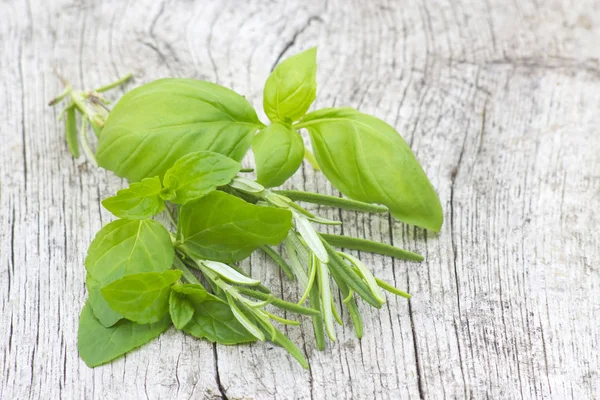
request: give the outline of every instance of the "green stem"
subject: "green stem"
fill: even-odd
[[[321,351],[324,350],[325,344],[325,333],[323,317],[319,311],[319,314],[312,316],[313,329],[315,336],[315,340],[317,349]],[[309,299],[311,308],[317,310],[321,310],[321,304],[320,300],[318,284],[314,284],[311,288],[310,293],[310,297]]]
[[[397,258],[420,262],[424,260],[423,256],[418,254],[389,245],[369,240],[347,236],[321,233],[321,237],[331,245],[337,247],[374,253],[385,255]]]
[[[129,80],[133,77],[133,73],[131,73],[114,82],[96,89],[97,90],[94,91],[99,93],[104,92],[121,85]]]
[[[172,211],[167,204],[166,206],[165,204],[165,211],[170,221],[173,225],[175,228],[178,225],[175,217]]]
[[[332,276],[344,298],[343,302],[346,306],[349,313],[354,326],[357,338],[362,338],[363,334],[363,324],[361,316],[359,312],[357,304],[355,299],[353,290],[348,287],[348,286],[342,278],[342,277],[332,271]]]
[[[265,245],[261,247],[261,251],[262,250],[277,264],[278,264],[288,278],[288,279],[293,280],[294,276],[291,270],[291,268],[285,260],[274,250],[269,246]]]
[[[400,290],[386,282],[378,278],[375,278],[376,281],[378,286],[387,291],[396,295],[409,299],[412,297],[411,295],[401,290]]]
[[[334,207],[355,211],[378,213],[384,213],[388,212],[387,207],[379,205],[367,203],[355,200],[320,194],[294,190],[276,190],[275,193],[285,196],[294,201],[300,201],[317,204]]]
[[[243,287],[237,287],[238,291],[243,294],[254,298],[260,300],[265,300],[270,299],[272,305],[282,309],[300,314],[313,316],[320,315],[320,311],[311,308],[303,307],[297,304],[288,302],[273,296],[274,295],[267,294],[251,289]]]
[[[316,159],[314,155],[311,151],[306,148],[305,149],[304,158],[306,159],[315,171],[319,171],[321,170]]]
[[[335,277],[336,276],[347,285],[351,289],[355,291],[358,295],[375,308],[381,308],[382,304],[372,293],[371,291],[359,275],[345,262],[329,244],[327,241],[323,240],[323,244],[327,250],[329,257],[329,265],[331,274]]]
[[[201,283],[193,274],[181,260],[176,256],[174,260],[174,266],[178,269],[182,271],[182,275],[184,279],[190,283],[194,284],[198,284],[201,285]]]
[[[80,131],[82,148],[88,159],[94,167],[98,166],[94,153],[90,147],[87,135],[87,131],[88,119],[86,115],[82,115],[81,120],[81,126]]]

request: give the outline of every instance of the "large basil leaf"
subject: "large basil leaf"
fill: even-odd
[[[142,219],[151,217],[161,212],[164,207],[164,202],[159,195],[162,189],[161,180],[157,177],[143,179],[141,182],[134,182],[127,188],[118,191],[116,195],[103,200],[102,204],[106,209],[119,218],[138,219]]]
[[[164,188],[162,195],[163,198],[174,203],[183,204],[201,197],[214,190],[218,187],[229,183],[239,171],[241,167],[240,163],[220,154],[212,152],[198,152],[188,154],[180,159],[166,172],[163,180]]]
[[[437,195],[422,168],[409,147],[397,132],[388,124],[376,118],[349,108],[331,108],[309,113],[298,126],[306,128],[309,132],[317,161],[326,176],[338,190],[348,197],[365,202],[385,204],[394,217],[401,221],[435,231],[439,231],[443,221],[443,212]]]
[[[128,275],[120,279],[113,282],[102,289],[102,294],[111,308],[120,313],[126,318],[132,321],[143,324],[153,323],[157,322],[165,316],[169,310],[169,296],[171,289],[171,285],[181,277],[181,271],[177,270],[168,270],[161,273],[154,272],[150,272]]]
[[[191,301],[194,308],[194,313],[191,319],[183,328],[184,331],[198,338],[204,338],[210,341],[226,345],[232,345],[242,343],[252,342],[257,339],[247,331],[235,317],[229,305],[213,295],[208,294],[201,302],[195,301]]]
[[[104,327],[96,318],[89,303],[86,303],[81,313],[80,317],[78,335],[78,345],[79,355],[89,367],[94,367],[108,362],[146,343],[168,329],[171,323],[169,316],[165,316],[162,320],[154,324],[141,325],[127,320],[118,321],[113,327]]]
[[[252,148],[255,156],[257,172],[257,182],[266,187],[272,187],[279,186],[292,176],[301,165],[304,155],[304,145],[302,137],[294,129],[279,123],[274,123],[267,127],[254,137],[252,144]]]
[[[265,112],[271,121],[293,122],[301,118],[305,114],[316,97],[317,82],[316,77],[317,66],[316,61],[317,49],[315,47],[288,58],[279,64],[273,71],[265,83],[263,103]]]
[[[244,97],[231,90],[216,84],[199,80],[170,78],[155,81],[137,88],[123,96],[110,113],[99,139],[97,158],[99,165],[131,181],[138,181],[146,177],[160,176],[180,158],[190,152],[203,151],[213,151],[225,155],[238,161],[243,158],[250,146],[253,134],[263,126],[252,107]]]
[[[162,272],[171,268],[174,255],[174,251],[169,233],[160,223],[152,220],[134,220],[120,219],[112,222],[103,227],[96,235],[89,248],[85,262],[85,266],[89,274],[103,287],[116,280],[126,275],[144,272]]]
[[[178,233],[178,240],[183,248],[190,254],[199,258],[225,262],[234,262],[242,260],[248,256],[257,248],[266,244],[276,245],[282,241],[291,227],[291,211],[269,207],[263,207],[250,204],[234,196],[219,191],[215,191],[200,199],[182,206],[180,210]]]

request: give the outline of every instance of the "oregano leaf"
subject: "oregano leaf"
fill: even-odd
[[[88,273],[86,276],[86,286],[88,293],[88,302],[95,316],[102,325],[106,327],[110,327],[123,318],[125,317],[118,312],[112,309],[105,299],[101,291],[102,287],[100,283],[93,278]]]
[[[266,244],[275,245],[280,243],[286,236],[291,226],[291,211],[269,207],[263,207],[250,204],[232,195],[217,190],[197,200],[186,204],[180,208],[177,240],[187,253],[197,258],[213,260],[228,263],[239,261],[247,257],[257,248]]]
[[[171,289],[171,285],[177,281],[181,276],[181,271],[177,270],[168,270],[161,273],[155,272],[148,272],[128,275],[107,285],[101,290],[102,294],[109,305],[112,309],[122,314],[125,318],[138,323],[144,324],[157,322],[165,316],[169,310],[169,296]]]
[[[115,196],[103,200],[102,204],[106,209],[119,218],[136,219],[143,219],[151,217],[163,211],[165,205],[160,195],[162,189],[161,180],[157,177],[152,178],[145,178],[140,182],[135,182],[125,189],[119,190]]]
[[[95,316],[89,303],[86,303],[82,310],[80,317],[78,335],[78,345],[79,355],[89,367],[94,367],[108,362],[144,344],[153,339],[169,328],[171,322],[169,316],[167,316],[158,322],[153,324],[138,324],[134,322],[126,320],[121,320],[111,327],[104,327]]]
[[[212,342],[216,342],[220,344],[231,345],[242,343],[252,342],[257,339],[241,325],[234,315],[228,304],[213,295],[208,294],[206,298],[200,302],[193,302],[194,312],[193,316],[189,322],[182,330],[198,338],[204,338]]]
[[[184,204],[188,202],[199,198],[211,192],[220,186],[228,184],[236,175],[241,170],[241,164],[238,162],[220,154],[212,152],[194,152],[186,155],[180,159],[166,172],[163,180],[164,188],[161,196],[165,199],[178,204]]]
[[[112,222],[103,227],[96,235],[89,248],[85,263],[86,271],[103,287],[126,275],[144,272],[162,272],[171,268],[174,255],[174,250],[169,233],[159,222],[152,220],[135,220],[121,219]]]
[[[171,290],[169,300],[169,312],[173,323],[176,328],[181,330],[190,321],[193,316],[194,312],[194,308],[190,302],[183,293],[178,292],[174,290]]]

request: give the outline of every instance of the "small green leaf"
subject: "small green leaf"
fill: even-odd
[[[151,217],[161,212],[164,208],[164,201],[159,197],[162,187],[159,177],[144,178],[141,182],[134,182],[127,189],[119,190],[116,196],[110,197],[102,201],[103,206],[114,215],[120,218],[137,219],[143,219]]]
[[[198,284],[182,284],[178,285],[172,286],[172,290],[187,296],[191,298],[195,302],[200,302],[204,300],[207,296],[209,294],[206,289],[202,286]]]
[[[263,105],[266,114],[271,121],[293,122],[299,119],[305,114],[316,97],[317,82],[316,77],[317,66],[316,62],[317,48],[315,47],[290,57],[279,64],[273,71],[265,83]]]
[[[87,274],[86,279],[86,285],[89,297],[88,302],[92,309],[95,316],[103,326],[108,327],[113,326],[118,321],[124,318],[123,315],[112,309],[104,298],[101,292],[102,287],[99,282]]]
[[[80,154],[79,151],[79,147],[77,127],[76,118],[76,111],[75,106],[69,106],[66,110],[65,126],[66,124],[66,138],[68,147],[70,151],[74,158],[78,158]]]
[[[443,221],[443,212],[437,195],[421,166],[406,143],[394,128],[378,119],[349,108],[329,108],[310,113],[296,126],[306,128],[309,132],[317,161],[323,172],[335,187],[346,196],[363,202],[384,204],[389,208],[392,215],[401,221],[435,231],[439,231]]]
[[[169,312],[173,323],[177,329],[183,329],[192,318],[194,313],[194,309],[192,305],[185,295],[181,293],[171,289],[169,300]]]
[[[113,326],[108,328],[103,326],[94,315],[91,307],[88,302],[83,308],[80,317],[78,336],[78,345],[79,355],[89,367],[94,367],[108,362],[146,343],[168,329],[171,324],[170,318],[167,316],[157,323],[144,325],[125,320],[119,321]]]
[[[178,284],[171,287],[170,306],[170,312],[172,320],[177,329],[182,330],[191,320],[195,310],[193,304],[198,304],[202,302],[210,296],[206,289],[202,286],[198,284]]]
[[[132,90],[122,97],[111,111],[100,136],[96,155],[99,165],[123,177],[135,182],[147,177],[162,176],[176,161],[188,153],[200,151],[213,151],[227,156],[237,161],[241,160],[249,149],[254,133],[264,126],[259,120],[253,108],[245,98],[231,90],[216,84],[200,80],[168,78],[155,81]]]
[[[169,310],[169,296],[171,289],[171,285],[181,277],[181,271],[175,270],[168,270],[161,273],[155,272],[148,272],[128,275],[120,279],[113,282],[102,289],[102,294],[112,309],[120,313],[126,318],[132,321],[143,324],[153,323],[157,322],[165,316]]]
[[[228,304],[213,295],[208,294],[206,298],[200,302],[193,301],[194,314],[189,323],[183,327],[184,331],[198,338],[204,338],[210,341],[226,345],[232,345],[242,343],[252,342],[257,339],[241,325],[234,315]]]
[[[213,260],[228,263],[239,261],[247,257],[257,248],[266,244],[275,245],[280,243],[286,236],[291,226],[291,213],[287,210],[257,206],[246,202],[234,196],[219,191],[215,191],[200,199],[182,206],[180,212],[178,231],[178,240],[183,249],[189,254],[197,258]]]
[[[294,130],[287,126],[278,123],[274,123],[264,129],[253,138],[252,147],[255,156],[257,173],[257,181],[262,185],[266,187],[272,187],[279,186],[295,173],[302,163],[304,155],[304,145],[302,137]]]
[[[236,175],[240,171],[241,167],[240,163],[220,154],[211,152],[197,152],[188,154],[180,159],[166,172],[163,180],[164,186],[162,197],[174,203],[183,204],[202,197],[207,194],[215,190],[219,186],[227,185]]]
[[[97,233],[88,250],[88,254],[85,261],[85,266],[89,274],[103,287],[126,275],[144,272],[162,272],[170,269],[173,261],[174,251],[169,232],[158,222],[151,220],[134,220],[120,219],[112,222],[105,226]]]

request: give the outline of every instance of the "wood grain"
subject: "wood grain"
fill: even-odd
[[[593,399],[600,394],[600,10],[596,1],[413,0],[294,1],[63,1],[0,1],[0,229],[0,399],[54,398],[207,398],[304,399],[514,398]],[[445,224],[439,236],[409,227],[384,217],[313,207],[327,217],[343,219],[343,233],[372,238],[425,254],[423,264],[394,261],[384,257],[359,254],[379,276],[414,294],[411,301],[393,298],[379,311],[360,304],[366,327],[364,339],[357,341],[345,315],[346,327],[338,328],[339,340],[316,352],[309,321],[287,332],[310,357],[310,371],[304,371],[282,350],[269,344],[233,347],[218,346],[184,336],[172,330],[150,344],[107,366],[89,370],[77,356],[76,339],[78,315],[85,299],[83,259],[94,233],[112,217],[100,207],[100,200],[123,186],[122,180],[69,156],[57,112],[45,105],[61,88],[52,66],[78,86],[94,87],[134,71],[136,85],[164,76],[190,77],[214,81],[239,91],[260,109],[263,82],[277,61],[313,45],[319,45],[319,94],[315,107],[350,105],[393,124],[411,145],[439,193],[445,212]],[[295,300],[299,292],[258,253],[245,265],[283,296]],[[286,187],[336,194],[321,174],[305,165]]]

